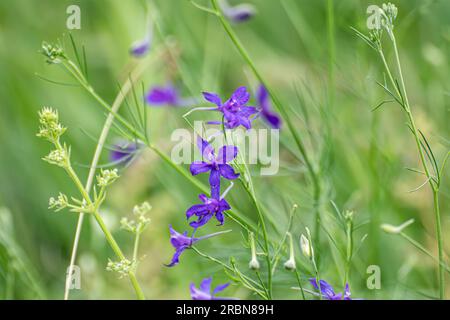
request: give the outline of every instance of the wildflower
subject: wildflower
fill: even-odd
[[[143,232],[143,230],[147,227],[151,220],[145,215],[151,210],[151,206],[148,202],[144,202],[144,203],[140,205],[136,205],[133,209],[133,215],[135,215],[138,220],[130,220],[125,217],[120,220],[121,228],[127,231],[135,234],[139,234]]]
[[[215,233],[204,236],[197,238],[187,236],[187,230],[182,234],[173,229],[171,225],[169,225],[170,235],[170,240],[172,245],[175,249],[175,252],[169,265],[165,265],[168,267],[174,266],[179,263],[179,258],[183,251],[191,247],[195,243],[201,240],[207,239],[215,236],[229,232],[230,230]]]
[[[196,288],[195,284],[191,282],[190,288],[191,296],[193,300],[220,300],[225,298],[219,298],[214,295],[221,291],[222,291],[229,286],[229,283],[224,283],[226,284],[219,285],[215,287],[211,294],[211,289],[212,277],[210,277],[202,280],[200,284],[199,288]]]
[[[126,165],[132,161],[136,156],[138,152],[142,149],[143,145],[139,142],[132,142],[125,140],[118,140],[111,149],[109,156],[110,161],[115,164],[122,164]]]
[[[68,151],[65,149],[56,149],[51,151],[48,155],[43,158],[43,160],[51,164],[53,164],[62,167],[66,167],[69,158],[68,155]]]
[[[46,62],[49,64],[56,64],[60,63],[67,58],[65,54],[63,49],[58,45],[54,45],[44,42],[42,45],[41,49],[42,49],[41,53],[47,58]]]
[[[58,196],[55,200],[54,196],[49,199],[49,209],[54,209],[56,213],[57,212],[67,207],[69,204],[67,196],[61,193],[60,192]]]
[[[130,54],[137,58],[143,57],[147,54],[151,47],[153,35],[153,28],[151,22],[147,33],[143,39],[132,44],[131,48],[130,49]]]
[[[118,272],[119,273],[121,277],[127,276],[133,269],[135,267],[134,263],[128,260],[129,259],[124,259],[122,260],[117,262],[109,260],[106,269],[108,271],[114,272]]]
[[[323,280],[319,280],[320,286],[320,291],[323,297],[329,300],[352,300],[351,298],[351,294],[348,283],[346,284],[344,294],[340,293],[335,293],[333,287],[325,281]],[[317,290],[319,290],[319,286],[318,286],[316,278],[310,278],[309,280],[312,286]]]
[[[111,170],[107,169],[108,170],[101,170],[100,174],[98,175],[97,176],[97,185],[100,187],[105,187],[110,185],[119,177],[118,172],[118,170],[116,169]]]
[[[262,85],[259,86],[257,93],[257,99],[259,104],[261,108],[260,115],[270,126],[278,130],[281,126],[281,120],[280,116],[271,110],[272,108],[269,99],[269,95],[267,89]]]
[[[245,87],[239,87],[223,105],[219,95],[213,93],[203,92],[204,98],[208,101],[215,104],[217,107],[216,111],[222,112],[224,116],[224,123],[225,127],[229,129],[233,129],[241,125],[247,129],[251,129],[251,121],[254,120],[254,117],[250,119],[250,115],[251,116],[258,113],[258,110],[254,107],[250,106],[246,106],[250,98],[250,95]],[[221,122],[214,121],[210,121],[209,124],[221,124]]]
[[[386,232],[387,233],[394,234],[398,234],[402,232],[403,232],[404,229],[413,223],[414,223],[414,219],[411,219],[398,226],[396,226],[389,224],[383,224],[380,226],[382,230]]]
[[[249,263],[249,268],[256,271],[260,269],[260,265],[257,259],[255,243],[254,235],[252,231],[250,234],[250,239],[251,255],[251,259]]]
[[[230,20],[236,23],[244,22],[249,20],[250,19],[255,15],[256,11],[255,9],[252,5],[244,3],[245,4],[241,4],[234,6],[230,6],[227,0],[223,0],[219,2],[219,3],[224,15]]]
[[[53,143],[59,140],[60,136],[63,135],[66,130],[66,128],[62,126],[59,122],[59,117],[57,111],[51,108],[45,107],[38,113],[41,126],[37,135],[39,137],[44,138]]]
[[[164,105],[176,107],[183,107],[195,102],[193,98],[181,98],[179,91],[175,86],[171,84],[167,84],[166,86],[155,86],[149,90],[145,98],[147,104],[155,106],[164,106]]]
[[[206,161],[194,161],[190,166],[191,175],[195,175],[210,171],[209,183],[210,182],[213,197],[218,198],[218,194],[220,189],[220,175],[229,180],[233,180],[239,177],[239,173],[235,173],[233,167],[228,164],[231,161],[236,158],[239,149],[235,146],[224,146],[220,148],[216,158],[214,148],[206,141],[199,136],[197,140],[197,145],[203,157]]]
[[[231,207],[225,199],[221,199],[213,197],[209,199],[205,194],[200,194],[199,198],[204,204],[197,204],[192,206],[186,211],[186,215],[188,220],[194,215],[198,217],[197,221],[190,222],[190,226],[194,228],[198,228],[202,226],[208,222],[214,215],[219,222],[222,226],[224,222],[224,217],[223,212],[227,210],[231,209]]]

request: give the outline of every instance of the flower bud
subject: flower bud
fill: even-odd
[[[313,250],[307,237],[305,237],[302,233],[300,240],[300,245],[302,253],[304,256],[310,259],[312,256],[312,252]]]
[[[383,224],[380,226],[383,231],[387,233],[394,234],[399,234],[407,227],[413,223],[414,223],[414,219],[411,219],[398,226],[396,226],[389,224]]]
[[[117,168],[112,170],[101,170],[101,172],[98,176],[97,174],[97,185],[100,187],[105,187],[110,185],[111,184],[119,177]]]
[[[286,232],[288,233],[286,234],[289,239],[289,243],[290,255],[289,259],[284,263],[284,266],[286,270],[292,271],[296,269],[296,265],[294,253],[294,249],[292,236],[290,232]]]
[[[252,231],[249,236],[250,245],[251,251],[251,259],[249,263],[249,268],[255,271],[260,269],[260,265],[257,259],[255,243],[254,235]]]

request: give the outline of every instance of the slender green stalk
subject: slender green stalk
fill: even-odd
[[[390,36],[393,45],[397,69],[400,79],[401,92],[398,87],[387,64],[381,49],[379,51],[390,80],[392,84],[403,103],[403,106],[410,124],[424,172],[428,180],[433,196],[433,203],[435,219],[436,233],[439,261],[438,268],[439,290],[439,295],[440,299],[445,299],[445,276],[443,268],[444,263],[443,244],[441,221],[439,205],[439,184],[435,184],[427,164],[422,146],[421,144],[419,132],[416,126],[409,102],[404,79],[398,50],[395,36],[391,31]]]
[[[298,282],[301,293],[302,299],[305,300],[306,300],[302,284],[301,283],[300,275],[299,274],[297,269],[295,269],[295,272],[294,270],[296,276],[297,282]]]
[[[111,247],[117,257],[121,260],[125,260],[125,257],[117,243],[111,233],[106,226],[103,220],[98,211],[98,206],[91,199],[89,193],[85,189],[79,178],[76,173],[73,169],[70,163],[70,159],[68,159],[67,164],[63,167],[79,191],[88,208],[95,208],[93,212],[92,212],[95,219],[103,232],[108,243]],[[128,274],[136,293],[137,299],[145,299],[145,298],[132,270]],[[58,150],[63,151],[64,149],[61,145],[59,141],[55,142],[55,146]]]
[[[450,273],[450,267],[446,264],[443,262],[441,263],[439,259],[440,258],[437,258],[424,247],[418,242],[407,235],[405,233],[401,232],[400,235],[409,242],[415,247],[428,256],[441,265],[443,269],[449,273]]]
[[[265,223],[264,215],[263,215],[253,189],[253,184],[250,188],[243,182],[244,189],[246,190],[250,197],[257,211],[258,216],[261,226],[263,236],[264,244],[265,256],[267,265],[268,281],[267,289],[268,293],[268,298],[272,300],[272,266],[271,268],[272,263],[271,259],[270,250],[269,240]]]
[[[146,62],[136,68],[136,72],[132,72],[132,76],[125,82],[110,108],[112,110],[108,115],[99,137],[98,141],[90,167],[85,187],[85,190],[89,193],[91,189],[96,170],[106,140],[108,136],[115,117],[128,93],[132,87],[132,79],[137,80],[142,74],[148,65]],[[64,295],[65,300],[69,300],[70,288],[70,275],[72,274],[77,254],[84,218],[84,213],[80,213],[78,218],[72,250],[70,260]],[[96,94],[94,90],[86,90],[101,104],[107,103]],[[155,55],[158,57],[159,53]]]

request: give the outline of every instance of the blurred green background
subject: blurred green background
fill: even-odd
[[[331,199],[341,208],[354,210],[359,227],[355,239],[368,235],[354,261],[350,279],[353,297],[384,299],[415,299],[437,297],[436,264],[399,237],[383,234],[379,227],[382,222],[398,224],[410,218],[417,220],[406,232],[436,255],[431,195],[426,187],[412,193],[407,192],[423,183],[423,178],[408,171],[404,167],[419,167],[414,141],[405,124],[406,119],[398,106],[386,105],[374,113],[370,110],[386,97],[375,82],[383,79],[382,67],[375,53],[353,34],[350,25],[366,32],[366,7],[379,1],[334,0],[332,36],[328,25],[330,1],[286,0],[248,0],[257,7],[257,14],[250,22],[233,25],[260,71],[274,88],[291,114],[315,161],[321,165],[321,177],[325,191],[321,208],[324,229],[338,239],[344,238],[332,217]],[[74,82],[60,67],[47,65],[39,51],[42,41],[67,40],[66,8],[73,3],[81,7],[81,30],[72,31],[74,38],[86,47],[90,83],[105,100],[111,103],[135,62],[127,53],[131,43],[143,37],[146,31],[146,8],[144,1],[94,0],[73,1],[35,0],[1,1],[0,6],[0,91],[1,103],[0,132],[0,299],[42,298],[61,299],[77,217],[66,211],[54,213],[47,209],[48,198],[60,192],[76,196],[76,191],[63,171],[42,161],[50,146],[34,136],[38,128],[37,112],[43,105],[59,109],[61,120],[69,129],[64,138],[72,147],[72,158],[81,177],[85,180],[96,143],[82,131],[97,137],[103,125],[104,113],[99,104],[80,87],[56,85],[42,80],[36,74],[57,81]],[[189,299],[189,284],[214,274],[214,284],[225,282],[227,277],[220,268],[190,252],[184,252],[179,265],[171,269],[164,267],[172,255],[167,225],[172,223],[178,231],[187,230],[184,211],[197,200],[197,192],[186,180],[164,164],[149,150],[121,173],[122,177],[112,188],[102,213],[121,244],[130,252],[132,244],[130,236],[119,229],[120,218],[131,214],[132,206],[145,200],[153,206],[150,226],[144,234],[140,251],[143,257],[137,274],[149,299]],[[160,31],[156,33],[149,59],[156,51],[164,53],[146,70],[143,80],[146,88],[171,80],[180,85],[183,95],[200,97],[201,91],[217,92],[226,97],[241,84],[254,88],[257,83],[216,19],[183,0],[156,0],[148,7],[157,14]],[[445,0],[394,1],[399,9],[396,32],[410,99],[419,127],[427,136],[440,161],[449,149],[450,2]],[[257,193],[274,225],[269,228],[274,235],[286,228],[289,211],[295,202],[299,205],[293,227],[296,243],[305,226],[312,227],[312,191],[303,164],[282,146],[280,173],[274,177],[255,177]],[[107,260],[113,255],[94,221],[88,217],[84,226],[77,263],[82,269],[82,290],[73,290],[70,297],[80,299],[106,299],[135,298],[127,280],[105,271]],[[239,266],[246,271],[251,252],[244,246],[240,227],[228,219],[226,228],[234,229],[232,233],[198,245],[200,249],[225,261],[231,256],[236,257]],[[186,125],[181,116],[187,109],[160,108],[148,110],[151,140],[169,153],[172,143],[169,138],[173,129]],[[317,250],[321,253],[320,267],[323,278],[339,288],[342,280],[342,265],[330,240],[323,231]],[[275,278],[275,298],[298,298],[298,292],[289,289],[297,284],[293,275],[283,270],[280,262]],[[441,194],[441,210],[445,242],[449,244],[449,179],[445,179]],[[369,290],[366,286],[368,265],[380,265],[383,283],[380,290]],[[237,188],[229,196],[249,218],[257,220],[249,199]],[[232,286],[222,295],[251,298],[248,291],[239,286]],[[284,128],[282,138],[286,146],[293,146],[290,134]],[[175,54],[164,51],[165,41],[174,47]],[[206,231],[217,231],[212,223]],[[118,136],[112,131],[109,142]],[[101,163],[108,162],[106,151]],[[392,52],[388,46],[389,60]]]

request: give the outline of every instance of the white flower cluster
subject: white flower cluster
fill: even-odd
[[[113,272],[118,272],[121,276],[122,277],[126,276],[130,273],[129,272],[133,271],[134,266],[132,262],[127,259],[123,259],[123,260],[117,262],[109,260],[109,261],[105,270]]]
[[[61,193],[60,192],[58,196],[55,200],[54,196],[49,199],[49,209],[54,209],[56,213],[57,212],[67,207],[69,203],[68,200],[67,196]]]

